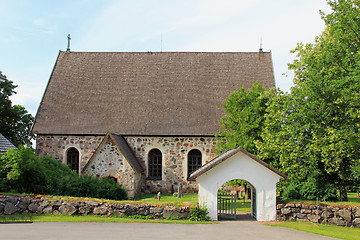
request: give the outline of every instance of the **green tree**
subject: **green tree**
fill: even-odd
[[[360,162],[357,163],[359,164],[353,165],[351,169],[353,177],[356,183],[354,184],[357,184],[355,188],[357,189],[358,197],[360,196],[359,190],[360,190]]]
[[[262,130],[267,101],[269,100],[269,94],[259,83],[255,82],[251,88],[247,91],[242,87],[229,95],[223,107],[227,116],[221,119],[221,125],[223,128],[216,137],[217,141],[217,151],[221,152],[225,150],[241,147],[253,154],[257,155],[257,150],[254,143],[255,141],[261,139],[260,134]]]
[[[326,27],[322,34],[316,38],[314,44],[305,44],[299,43],[293,52],[297,54],[297,59],[289,66],[295,72],[294,85],[290,94],[280,93],[271,104],[262,136],[265,141],[257,143],[262,157],[270,159],[289,176],[289,186],[302,197],[307,198],[313,198],[317,195],[330,197],[334,195],[334,188],[338,189],[341,201],[347,201],[346,187],[353,184],[351,167],[359,163],[360,142],[359,138],[360,116],[360,83],[359,79],[360,73],[360,1],[356,0],[327,1],[332,9],[332,13],[328,14],[321,13],[321,17],[325,21]]]
[[[33,120],[32,115],[27,112],[25,108],[19,105],[12,105],[10,98],[15,92],[14,90],[17,86],[13,84],[13,82],[7,79],[5,75],[4,76],[0,70],[0,130],[3,135],[12,143],[17,146],[21,144],[24,145],[30,143],[32,136],[30,136],[30,130]]]
[[[33,149],[29,148],[24,148],[21,144],[18,149],[11,149],[5,154],[0,157],[0,190],[5,191],[12,190],[16,190],[17,192],[38,193],[42,193],[42,189],[41,185],[45,180],[44,168],[39,162],[38,158],[37,158]]]

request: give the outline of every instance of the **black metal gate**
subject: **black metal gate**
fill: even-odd
[[[251,212],[252,216],[256,219],[257,218],[257,214],[256,209],[257,209],[256,202],[256,191],[253,187],[252,189],[251,200],[252,205],[251,203]]]
[[[235,194],[218,194],[218,218],[221,219],[236,219],[236,203],[237,195]]]

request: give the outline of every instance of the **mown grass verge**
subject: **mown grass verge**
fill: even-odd
[[[265,225],[279,227],[283,227],[301,231],[317,234],[330,237],[348,240],[359,240],[360,238],[360,229],[358,228],[347,228],[339,226],[327,225],[313,223],[297,222],[275,222],[271,223],[265,223]]]
[[[32,214],[24,215],[21,214],[17,215],[0,215],[0,223],[6,223],[13,222],[11,223],[22,222],[90,222],[113,223],[151,223],[174,224],[213,224],[217,222],[212,222],[183,220],[173,219],[175,220],[163,219],[141,219],[129,217],[110,216],[94,215],[89,215],[83,216],[75,215],[71,216],[63,215],[38,214]]]
[[[170,194],[162,194],[160,200],[159,200],[156,198],[154,198],[158,196],[155,194],[142,194],[144,195],[140,195],[136,201],[150,202],[161,203],[165,202],[182,203],[189,203],[189,204],[193,203],[197,203],[198,199],[198,194],[185,194],[180,198],[177,197]]]
[[[348,202],[339,202],[341,201],[332,202],[328,201],[324,202],[323,199],[319,199],[318,203],[319,205],[323,205],[325,204],[329,206],[338,207],[360,207],[360,197],[358,197],[357,193],[348,193]],[[298,203],[312,205],[316,205],[316,201],[304,200],[292,199],[284,202],[287,203]]]

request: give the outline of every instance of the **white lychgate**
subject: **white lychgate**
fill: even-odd
[[[250,184],[252,191],[256,193],[256,197],[252,198],[253,214],[258,221],[271,221],[276,219],[276,183],[282,178],[286,178],[286,175],[285,175],[261,160],[252,155],[248,152],[241,148],[230,150],[217,157],[210,162],[206,164],[196,171],[190,176],[190,179],[196,179],[199,185],[199,204],[206,207],[212,220],[218,220],[217,207],[218,202],[217,197],[218,189],[225,183],[231,180],[238,179],[246,180]]]

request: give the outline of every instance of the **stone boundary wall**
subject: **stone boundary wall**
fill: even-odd
[[[149,216],[156,218],[179,217],[177,218],[185,219],[190,217],[190,207],[157,206],[153,206],[149,204],[140,205],[128,204],[113,204],[101,202],[101,203],[93,201],[82,201],[71,203],[59,200],[49,201],[43,198],[39,198],[17,197],[0,195],[0,215],[22,214],[31,213],[42,213],[58,215],[62,214],[67,215],[100,215],[127,216],[136,215]]]
[[[339,207],[327,206],[321,205],[321,206],[301,204],[277,204],[277,221],[283,221],[287,220],[294,221],[311,222],[325,224],[341,226],[353,227],[360,228],[360,207],[352,207],[354,208],[346,207]]]

